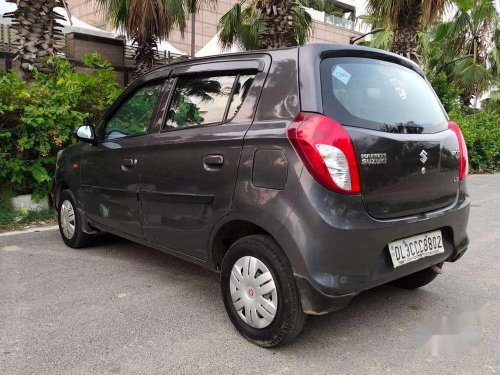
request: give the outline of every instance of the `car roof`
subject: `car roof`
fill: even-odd
[[[380,49],[357,45],[344,44],[324,43],[314,43],[300,46],[279,48],[275,49],[252,50],[216,55],[212,55],[201,57],[197,57],[189,59],[182,59],[156,68],[151,71],[163,70],[167,70],[180,64],[210,61],[231,57],[244,56],[259,54],[268,54],[272,55],[274,51],[296,50],[307,51],[310,53],[320,53],[328,51],[355,51],[367,53],[373,53],[390,56],[397,59],[405,61],[407,64],[411,64],[418,67],[414,62],[400,55]]]
[[[323,43],[316,43],[299,46],[282,48],[277,49],[255,50],[246,51],[202,57],[197,57],[190,59],[184,59],[160,66],[138,77],[131,85],[136,86],[136,83],[140,85],[159,78],[169,71],[179,66],[190,64],[196,64],[202,62],[216,62],[219,60],[227,60],[238,59],[239,57],[265,55],[273,56],[276,52],[287,51],[297,51],[296,55],[300,62],[299,66],[314,66],[314,62],[320,59],[339,55],[344,56],[344,55],[360,57],[385,59],[405,66],[415,71],[423,76],[424,74],[421,68],[412,61],[402,56],[382,50],[358,45]]]

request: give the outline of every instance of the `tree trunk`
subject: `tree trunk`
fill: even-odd
[[[261,35],[260,42],[260,49],[267,49],[294,46],[298,44],[295,29],[293,25],[292,8],[292,2],[288,0],[259,0],[256,6],[258,17],[264,24],[264,31]]]
[[[133,45],[137,45],[136,54],[135,52],[134,60],[136,67],[136,73],[139,75],[143,74],[147,72],[153,68],[156,61],[157,44],[155,36],[150,35],[144,40],[139,40],[134,37]]]
[[[400,12],[397,21],[397,27],[394,34],[394,39],[391,50],[393,52],[408,58],[417,63],[421,63],[421,59],[419,53],[418,32],[421,26],[422,13],[421,2],[420,0],[413,0],[405,9]]]
[[[18,5],[17,11],[5,14],[5,16],[13,19],[12,28],[15,30],[13,42],[20,44],[15,54],[14,59],[20,59],[21,67],[26,79],[32,78],[34,68],[43,69],[42,59],[58,52],[56,45],[57,41],[63,39],[61,28],[62,25],[57,20],[65,19],[53,10],[57,7],[62,7],[65,5],[59,0],[8,0],[6,1]]]

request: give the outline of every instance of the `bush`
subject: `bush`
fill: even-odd
[[[470,166],[473,171],[480,172],[493,172],[500,171],[500,112],[494,111],[479,110],[468,113],[461,111],[455,111],[450,114],[450,118],[459,124],[467,144]]]
[[[454,87],[454,86],[448,77],[444,72],[440,72],[436,74],[432,72],[428,72],[427,75],[429,81],[444,107],[447,112],[455,111],[460,110],[462,104],[461,102],[460,95],[461,91]]]
[[[105,109],[119,95],[114,69],[94,53],[84,58],[84,65],[90,70],[89,74],[77,72],[68,61],[55,57],[50,57],[45,63],[53,69],[48,75],[36,71],[32,82],[23,82],[16,72],[0,73],[0,184],[4,186],[8,185],[16,194],[33,193],[33,199],[40,199],[49,193],[57,152],[76,141],[73,132],[76,127],[85,123],[94,124]]]
[[[450,119],[458,123],[463,133],[466,140],[471,172],[493,172],[500,171],[500,113],[498,103],[498,95],[494,90],[492,93],[492,98],[484,102],[481,110],[464,107],[460,97],[461,91],[455,88],[448,76],[443,72],[438,73],[428,72],[428,76],[429,80],[445,109],[449,114]]]

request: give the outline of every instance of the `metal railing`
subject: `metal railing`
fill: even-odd
[[[0,51],[3,52],[12,52],[11,39],[11,35],[10,28],[8,25],[0,24]]]
[[[155,65],[162,65],[169,64],[186,56],[173,53],[169,51],[156,51],[155,54],[156,58]],[[126,45],[124,50],[125,56],[125,62],[133,63],[134,59],[137,49],[137,47]]]
[[[324,21],[323,22],[347,29],[357,32],[361,33],[365,33],[371,30],[371,25],[359,19],[354,20],[338,17],[334,15],[325,13]]]

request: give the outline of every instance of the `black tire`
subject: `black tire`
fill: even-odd
[[[84,247],[88,245],[92,237],[93,236],[83,232],[81,219],[76,206],[74,197],[71,191],[68,189],[62,192],[59,202],[58,211],[58,220],[60,233],[62,238],[64,242],[67,246],[75,249]],[[63,230],[62,217],[62,209],[63,205],[66,201],[70,203],[73,209],[74,215],[74,232],[72,236],[68,236]]]
[[[397,287],[405,289],[412,290],[422,287],[428,284],[434,280],[438,275],[435,271],[430,268],[425,269],[415,273],[393,281],[392,280],[391,284]],[[440,268],[442,268],[443,262],[436,265]]]
[[[307,315],[303,312],[300,299],[299,293],[290,263],[281,249],[273,239],[266,235],[252,235],[238,240],[230,247],[223,260],[221,275],[221,287],[224,304],[227,312],[235,328],[248,340],[262,347],[274,347],[288,343],[301,332],[307,319]],[[230,278],[233,267],[238,260],[246,256],[252,256],[263,262],[272,275],[276,288],[278,304],[274,318],[266,328],[255,328],[245,322],[238,314],[232,301],[230,287]]]

